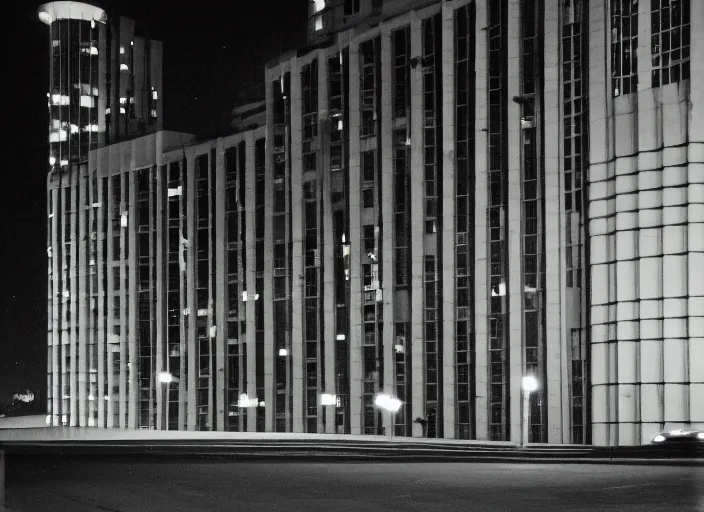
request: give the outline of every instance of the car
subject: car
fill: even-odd
[[[704,431],[693,429],[678,429],[674,430],[662,432],[653,437],[651,444],[655,445],[670,446],[674,445],[681,446],[685,445],[704,446]]]

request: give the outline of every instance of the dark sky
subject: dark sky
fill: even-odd
[[[5,128],[0,184],[0,402],[9,399],[14,392],[26,389],[44,395],[46,386],[47,300],[46,208],[46,164],[48,156],[48,125],[46,100],[49,64],[47,27],[37,19],[36,8],[44,2],[28,0],[8,0],[4,6],[4,41],[2,112]],[[228,126],[230,109],[237,103],[240,89],[263,80],[263,65],[282,51],[305,44],[307,0],[203,0],[183,2],[156,0],[95,0],[94,4],[106,8],[115,7],[122,15],[135,19],[138,32],[148,30],[149,36],[164,41],[163,89],[165,129],[185,131],[209,136]]]

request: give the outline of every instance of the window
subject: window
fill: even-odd
[[[652,87],[657,87],[690,78],[690,0],[652,0],[651,7],[651,38],[652,70]]]
[[[362,190],[363,208],[374,208],[374,190],[372,186],[367,186]]]
[[[637,58],[638,34],[638,0],[612,0],[611,7],[612,53],[612,84],[614,96],[636,92],[638,83]],[[579,42],[570,38],[563,38],[564,58],[565,62],[573,60],[572,54]],[[566,84],[565,89],[565,97],[571,92]],[[573,27],[578,28],[579,24],[575,23]]]
[[[345,0],[344,5],[344,15],[351,15],[359,13],[360,9],[360,0]]]
[[[363,154],[363,181],[375,181],[375,150],[365,151]]]

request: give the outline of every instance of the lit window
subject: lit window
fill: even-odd
[[[157,111],[156,109],[152,109],[151,112],[151,117],[156,118],[157,116]]]
[[[66,130],[58,130],[51,133],[50,134],[49,142],[60,142],[65,141],[67,140],[67,136],[68,134]]]
[[[53,40],[52,42],[52,46],[55,47],[59,47],[60,45],[60,41],[58,40]]]
[[[98,55],[98,49],[96,47],[92,46],[90,48],[90,54],[93,55]]]
[[[121,105],[123,105],[127,103],[127,98],[125,97],[120,97],[120,100],[119,101]]]
[[[158,99],[158,94],[156,90],[152,90],[152,97],[155,101],[156,100]]]
[[[105,110],[105,114],[108,115],[111,113],[111,109],[112,108],[108,107]]]
[[[72,134],[78,133],[79,130],[77,125],[71,123],[70,130]]]
[[[325,0],[314,0],[314,13],[320,12],[325,6]]]
[[[68,164],[68,160],[66,159],[64,159],[60,161],[60,165],[63,166],[67,166]]]
[[[49,162],[51,166],[55,165],[56,161],[56,158],[52,156],[49,158]]]
[[[315,31],[319,31],[323,29],[323,23],[322,16],[318,16],[315,20]]]
[[[127,65],[128,64],[122,63],[120,66],[120,70],[123,71],[127,71],[129,69]]]
[[[121,107],[120,109],[120,113],[123,114],[127,113],[126,112],[125,108]]]
[[[94,132],[98,132],[98,125],[96,124],[92,124],[85,127],[86,132],[87,131]]]
[[[91,96],[83,95],[80,98],[80,106],[82,107],[86,107],[91,108],[95,106],[95,98]]]
[[[125,52],[125,48],[122,46],[120,46],[120,54],[124,54]]]

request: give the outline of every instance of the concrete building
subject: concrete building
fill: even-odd
[[[56,276],[73,249],[75,269],[95,267],[94,276],[50,290],[54,319],[68,305],[81,316],[50,327],[54,425],[69,411],[67,424],[141,428],[370,434],[521,441],[524,412],[528,415],[530,441],[548,443],[641,444],[662,428],[704,425],[704,332],[704,260],[704,99],[698,77],[704,79],[704,3],[679,0],[459,0],[412,2],[312,2],[308,47],[282,55],[265,67],[265,122],[259,103],[236,111],[238,133],[205,142],[166,132],[93,151],[87,164],[61,182],[50,180],[51,270]],[[373,406],[380,391],[403,400],[402,409],[393,418]],[[523,412],[521,379],[531,374],[540,384]],[[79,216],[66,216],[59,197],[81,206]],[[85,368],[97,356],[95,394]],[[361,14],[339,19],[349,5]]]

